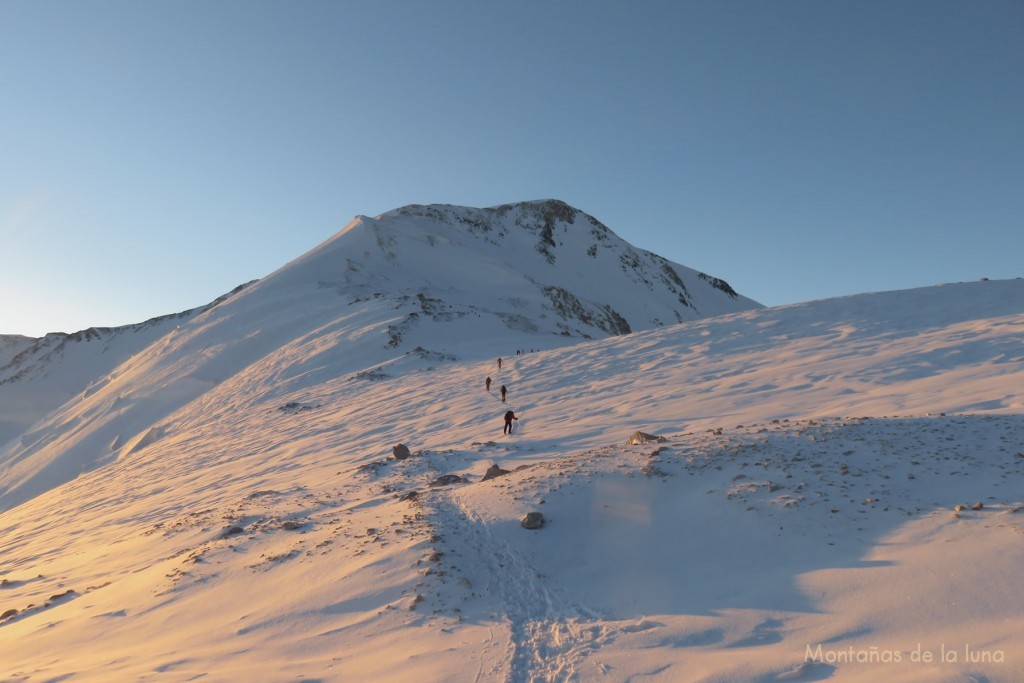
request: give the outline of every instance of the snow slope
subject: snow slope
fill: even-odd
[[[484,209],[444,206],[407,206],[374,219],[359,216],[333,238],[270,275],[200,309],[125,328],[47,335],[0,369],[0,509],[19,504],[87,470],[104,465],[161,432],[165,418],[191,401],[272,389],[280,393],[342,375],[383,376],[414,361],[444,362],[489,356],[503,349],[548,348],[678,321],[759,307],[757,303],[735,293],[726,283],[628,245],[595,219],[559,201],[547,200]]]
[[[364,345],[356,328],[328,318],[320,334],[286,335],[288,307],[269,317],[269,337],[231,338],[228,320],[255,321],[258,298],[241,296],[208,312],[124,364],[117,379],[53,419],[72,428],[52,436],[53,453],[84,453],[89,439],[128,434],[102,461],[0,514],[0,635],[0,680],[61,680],[708,681],[1017,681],[1024,678],[1024,495],[1024,280],[951,285],[744,311],[516,355],[526,335],[480,351],[432,322],[411,326],[419,352],[380,355],[388,319],[381,315]],[[117,381],[131,381],[134,413],[95,401],[117,401]],[[545,528],[526,531],[518,520],[532,510],[547,516]],[[520,418],[511,437],[501,435],[501,414],[511,406]],[[510,389],[506,406],[482,385],[487,375]],[[636,429],[665,440],[632,447],[625,440]],[[494,463],[510,473],[486,482],[480,477]],[[400,441],[415,453],[403,461],[390,455]],[[39,471],[79,464],[58,458]],[[341,352],[348,338],[355,358]]]
[[[204,307],[151,319],[142,323],[116,328],[91,328],[73,333],[51,333],[37,339],[19,336],[0,336],[0,446],[19,436],[30,439],[33,424],[79,394],[90,395],[109,382],[114,369],[165,335],[177,329],[182,324],[226,300],[242,289],[238,289]]]

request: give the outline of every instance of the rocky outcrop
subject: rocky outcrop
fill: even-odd
[[[480,481],[485,481],[501,476],[505,475],[511,472],[503,469],[496,464],[493,464],[485,473]]]
[[[621,335],[628,334],[632,331],[627,320],[608,305],[600,305],[594,308],[588,307],[570,292],[562,288],[548,285],[540,288],[559,316],[568,321],[577,321],[586,325],[600,329],[610,335]]]

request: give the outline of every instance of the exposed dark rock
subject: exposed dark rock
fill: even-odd
[[[546,521],[542,513],[534,511],[526,514],[521,521],[522,526],[527,529],[539,529],[543,527]]]
[[[430,351],[418,345],[414,350],[405,353],[405,355],[416,355],[425,360],[438,361],[455,361],[459,358],[453,354]]]
[[[510,471],[500,468],[497,464],[493,464],[484,474],[481,481],[486,481],[500,476],[505,475],[510,473]]]
[[[661,266],[662,274],[661,278],[664,285],[676,294],[678,301],[684,306],[695,310],[688,290],[684,282],[676,271],[668,261],[657,255],[651,255]]]
[[[724,280],[710,276],[704,273],[699,273],[697,276],[706,281],[713,287],[722,291],[731,297],[735,299],[738,295],[736,291]]]
[[[569,320],[575,320],[597,328],[611,335],[621,335],[630,333],[631,329],[626,319],[608,305],[599,306],[596,311],[589,308],[570,292],[557,286],[545,286],[540,288],[557,313],[563,318]]]
[[[412,455],[410,449],[405,445],[400,443],[393,447],[393,455],[395,459],[399,460],[403,460],[408,458]]]
[[[627,320],[623,317],[609,305],[604,305],[603,309],[606,317],[605,322],[608,327],[598,324],[598,327],[614,335],[626,335],[632,332]]]
[[[396,348],[401,345],[403,339],[403,335],[416,325],[420,318],[420,314],[416,312],[410,312],[402,321],[396,325],[389,325],[387,328],[388,339],[387,348]]]
[[[460,476],[453,474],[445,474],[447,475],[442,475],[430,482],[430,486],[442,486],[463,483],[468,483],[468,480]]]
[[[318,407],[320,407],[312,404],[296,402],[291,402],[279,407],[280,411],[288,413],[295,413],[309,411]]]
[[[350,379],[350,381],[378,381],[387,379],[390,377],[378,367],[373,369],[361,371],[354,374]]]

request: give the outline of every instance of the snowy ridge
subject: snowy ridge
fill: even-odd
[[[153,331],[150,335],[139,336],[127,345],[128,353],[139,350],[152,341],[154,336],[159,336],[181,323],[222,303],[243,289],[243,285],[205,306],[177,313],[155,317],[141,323],[117,327],[93,327],[72,333],[53,332],[36,339],[20,336],[0,336],[0,350],[4,351],[0,358],[0,384],[16,382],[36,374],[50,374],[55,363],[62,362],[69,345],[83,343],[99,343],[99,351],[90,351],[92,356],[107,354],[120,337]],[[116,362],[123,360],[124,352],[112,354]]]
[[[56,411],[32,438],[9,449],[2,480],[14,484],[17,464],[32,461],[36,480],[24,479],[5,498],[19,503],[0,514],[0,635],[19,646],[0,663],[0,679],[143,680],[149,678],[236,680],[613,681],[1020,680],[1024,675],[1024,543],[1024,281],[983,282],[874,294],[738,312],[593,340],[511,331],[500,318],[481,314],[487,347],[447,335],[462,319],[436,321],[424,313],[397,347],[388,347],[388,328],[407,315],[365,292],[347,304],[337,289],[368,277],[328,256],[330,242],[137,353],[107,384]],[[361,239],[374,257],[375,222],[360,222],[334,240]],[[521,238],[545,267],[542,223]],[[519,521],[530,510],[544,513],[545,528],[526,531]],[[501,435],[501,414],[512,407],[519,418],[512,436]],[[517,356],[514,350],[549,338],[563,345]],[[625,445],[635,429],[661,437],[655,444]],[[507,404],[482,386],[486,376],[509,389]],[[415,285],[415,275],[395,266],[389,277]],[[495,463],[508,473],[485,482],[481,476]],[[399,442],[414,453],[402,461],[391,455]],[[934,653],[930,663],[911,659],[918,648]],[[936,662],[942,650],[957,651],[957,661]]]
[[[174,314],[156,317],[139,324],[110,328],[91,328],[72,333],[51,333],[36,339],[19,336],[0,336],[0,447],[31,429],[32,425],[76,395],[90,395],[109,382],[117,367],[183,323],[224,302],[243,288],[239,288],[205,306]]]

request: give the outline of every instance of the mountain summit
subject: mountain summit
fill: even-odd
[[[385,378],[416,366],[493,357],[528,348],[549,349],[576,342],[761,307],[737,293],[725,282],[629,245],[596,219],[558,200],[543,200],[480,209],[442,205],[403,207],[374,218],[358,216],[335,236],[261,280],[235,290],[205,307],[122,328],[92,329],[70,335],[53,334],[38,340],[7,337],[0,377],[0,509],[14,505],[135,448],[155,424],[199,398],[256,395],[256,387],[271,387],[283,394],[339,377],[368,380]]]
[[[374,218],[358,217],[331,239],[266,279],[266,287],[296,284],[333,290],[353,305],[367,298],[384,299],[401,315],[383,330],[390,348],[402,348],[405,335],[425,323],[468,321],[476,334],[482,333],[480,318],[499,323],[497,330],[586,338],[595,338],[760,307],[756,302],[739,295],[725,282],[629,245],[596,219],[558,200],[542,200],[480,209],[442,205],[409,205]]]

